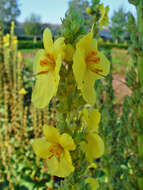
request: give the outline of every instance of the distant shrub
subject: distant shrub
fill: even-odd
[[[38,41],[34,43],[33,41],[19,41],[18,44],[18,49],[38,49],[43,48],[43,44],[42,41]],[[128,45],[126,44],[122,44],[108,43],[108,44],[104,42],[102,43],[100,43],[100,47],[103,48],[111,48],[109,49],[115,48],[124,49],[128,49]]]
[[[115,48],[124,49],[128,49],[128,45],[124,44],[120,44],[110,43],[109,44],[105,43],[101,43],[100,46],[102,48],[111,48],[109,49]]]
[[[19,41],[18,44],[18,49],[39,49],[43,47],[43,45],[42,41],[35,42],[35,43],[32,41]]]

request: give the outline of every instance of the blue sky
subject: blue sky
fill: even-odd
[[[32,12],[41,16],[42,22],[48,23],[52,23],[56,24],[57,23],[61,23],[60,18],[63,18],[65,13],[68,8],[68,2],[69,0],[30,0],[19,0],[20,7],[21,11],[21,14],[19,18],[19,21],[23,22],[27,16],[28,17]],[[135,10],[134,6],[128,3],[128,0],[102,0],[100,1],[104,3],[104,5],[108,5],[110,6],[110,10],[109,15],[110,16],[113,14],[114,10],[118,10],[118,8],[122,5],[126,12],[127,11],[129,10],[135,14],[136,13]]]

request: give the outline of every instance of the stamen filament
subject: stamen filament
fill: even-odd
[[[55,155],[53,153],[52,155],[47,158],[50,159]]]
[[[50,71],[40,71],[42,72],[38,72],[37,75],[46,74]]]
[[[96,69],[91,69],[91,71],[97,74],[100,72],[104,72],[103,71],[102,69],[98,69],[94,68]]]

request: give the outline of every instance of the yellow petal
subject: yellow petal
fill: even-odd
[[[33,102],[35,107],[39,108],[43,108],[47,106],[52,98],[52,97],[56,95],[57,90],[58,86],[57,82],[59,81],[59,77],[57,75],[57,80],[55,79],[55,75],[51,72],[47,73],[49,74],[43,74],[38,76],[36,82],[34,90],[32,94],[32,102]]]
[[[57,176],[59,175],[56,175],[56,173],[58,169],[59,165],[58,160],[55,156],[51,157],[53,158],[47,159],[47,168],[48,166],[47,170],[48,168],[48,172],[50,175]]]
[[[42,158],[47,158],[51,153],[50,154],[49,149],[51,145],[45,138],[39,138],[35,139],[32,145],[34,151],[36,155]]]
[[[85,181],[85,182],[90,184],[91,186],[91,190],[95,190],[99,188],[99,184],[97,180],[93,178],[89,177],[91,178],[87,178]]]
[[[75,150],[76,146],[71,136],[65,133],[60,136],[60,141],[59,141],[62,147],[63,147],[68,150]]]
[[[25,95],[27,92],[23,87],[21,90],[20,88],[19,94],[21,95]]]
[[[48,29],[50,28],[46,28],[44,31],[43,36],[43,41],[44,47],[49,54],[52,50],[53,46],[53,44],[52,35],[50,30]]]
[[[86,13],[89,14],[91,14],[92,11],[90,7],[87,7],[86,9]]]
[[[56,62],[55,70],[53,74],[54,74],[56,85],[57,83],[57,87],[58,89],[58,84],[60,79],[60,75],[59,74],[61,66],[62,60],[62,56],[63,55],[59,54],[57,59]]]
[[[82,94],[83,97],[86,102],[91,105],[94,105],[96,101],[96,95],[94,87],[94,84],[96,79],[96,75],[90,71],[88,69],[84,74],[84,75],[81,87],[80,87]]]
[[[74,62],[72,67],[73,69],[74,76],[77,83],[78,88],[80,89],[82,86],[83,81],[84,79],[84,75],[86,71],[86,67],[85,58],[84,52],[80,49],[77,49],[73,57],[73,62]]]
[[[60,159],[58,168],[56,172],[56,175],[60,177],[66,177],[70,175],[74,170],[74,166],[73,168],[71,157],[68,151],[64,151],[64,153],[62,154]]]
[[[36,55],[34,60],[33,69],[34,75],[35,75],[40,72],[45,70],[43,68],[43,67],[40,66],[40,60],[44,60],[45,58],[45,54],[46,54],[45,50],[39,50]],[[46,71],[46,68],[45,69]]]
[[[96,132],[98,132],[98,127],[100,120],[100,116],[101,118],[100,113],[98,110],[99,109],[92,109],[90,110],[84,109],[83,114],[84,112],[84,119],[88,126],[87,131]]]
[[[84,108],[83,111],[83,119],[82,117],[83,121],[84,122],[87,124],[88,122],[88,117],[89,119],[88,114],[88,109]]]
[[[55,59],[55,61],[60,53],[62,56],[62,60],[64,57],[64,51],[66,46],[65,45],[64,41],[64,37],[62,37],[58,38],[54,43],[53,50],[53,55]]]
[[[95,134],[89,134],[87,137],[87,141],[88,141],[86,149],[87,150],[86,153],[87,160],[90,162],[92,162],[94,158],[98,158],[102,156],[104,152],[104,143],[100,136],[99,135],[94,133]]]
[[[64,60],[66,61],[70,61],[68,62],[72,61],[74,52],[74,49],[72,45],[71,44],[67,44],[65,50],[65,55]]]
[[[59,160],[58,160],[55,156],[50,159],[47,159],[48,171],[50,174],[55,176],[62,177],[66,177],[70,175],[72,171],[73,173],[74,169],[74,168],[72,164],[71,157],[68,151],[64,151],[61,156]]]
[[[87,103],[91,104],[89,105],[94,105],[96,101],[96,95],[94,87],[94,84],[97,79],[103,78],[103,76],[105,76],[109,73],[110,67],[110,63],[106,57],[105,57],[103,53],[98,52],[98,56],[100,57],[100,62],[96,65],[96,69],[102,69],[103,71],[98,74],[95,73],[91,71],[86,69],[86,70],[83,75],[83,72],[81,72],[82,74],[82,81],[80,78],[80,87],[83,97]],[[79,73],[78,80],[80,76],[80,74]],[[78,70],[80,71],[83,69]],[[77,79],[76,80],[77,82]]]
[[[43,133],[47,140],[52,143],[57,143],[59,141],[60,135],[58,129],[52,126],[50,126],[44,125],[43,128]]]
[[[98,52],[98,56],[100,57],[99,67],[102,68],[103,72],[101,74],[105,76],[109,74],[110,68],[110,62],[109,61],[102,52]],[[99,76],[97,77],[101,78],[103,77]]]
[[[88,169],[96,169],[97,168],[97,164],[93,163],[91,163],[88,167]]]
[[[86,56],[88,55],[91,49],[92,38],[93,36],[93,32],[92,31],[90,32],[86,35],[82,37],[79,41],[76,46],[76,48],[80,48],[83,49]]]
[[[96,39],[92,39],[91,42],[91,52],[92,50],[96,52],[98,51],[97,48],[97,40]]]

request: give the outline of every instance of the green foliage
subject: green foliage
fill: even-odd
[[[138,5],[140,0],[128,0],[131,4],[136,5]]]
[[[43,45],[42,41],[35,42],[35,43],[32,41],[19,41],[18,44],[18,49],[39,49],[43,47]]]
[[[122,7],[117,10],[119,11],[114,11],[114,13],[111,19],[111,28],[110,26],[111,33],[114,39],[122,40],[127,36],[127,32],[126,28],[127,22],[128,24],[127,14]]]
[[[35,14],[31,14],[29,17],[29,18],[26,19],[24,23],[24,31],[26,35],[34,35],[32,36],[37,35],[41,35],[41,20],[40,16]]]
[[[10,26],[10,22],[12,21],[16,21],[17,17],[20,15],[20,11],[18,3],[18,0],[0,0],[0,25],[2,25],[6,33],[9,30]]]
[[[122,49],[128,49],[128,45],[126,44],[122,44],[118,43],[120,44],[110,43],[106,44],[108,43],[101,43],[100,46],[102,48],[108,48],[106,49],[110,48],[109,49],[115,48]]]
[[[79,13],[78,10],[70,9],[69,10],[66,14],[65,17],[66,18],[62,20],[62,24],[63,28],[62,33],[63,37],[65,37],[65,42],[68,43],[74,44],[75,42],[76,41],[77,41],[80,36],[86,33],[86,29],[84,25],[84,20]]]

